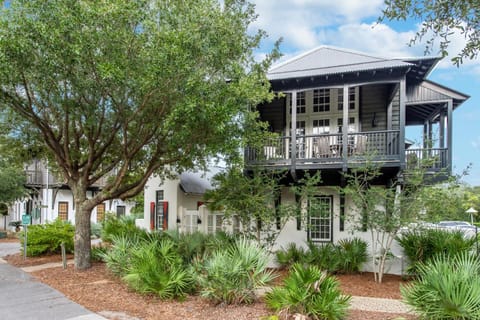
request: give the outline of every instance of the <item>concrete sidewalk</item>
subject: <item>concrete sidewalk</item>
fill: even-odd
[[[6,263],[0,258],[0,319],[7,320],[15,320],[19,319],[26,320],[67,320],[105,320],[106,318],[96,314],[71,301],[58,291],[38,281],[23,271]]]
[[[16,320],[20,319],[25,320],[105,320],[107,319],[90,311],[66,298],[63,294],[52,288],[40,282],[22,270],[8,264],[0,258],[0,319],[5,320]],[[9,243],[0,243],[0,257],[10,254],[15,253],[15,248],[19,252],[19,244],[15,244]]]

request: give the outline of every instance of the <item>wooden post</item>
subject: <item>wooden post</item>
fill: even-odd
[[[65,243],[63,241],[61,244],[61,253],[62,257],[63,269],[66,269],[67,267],[67,263],[65,247]]]

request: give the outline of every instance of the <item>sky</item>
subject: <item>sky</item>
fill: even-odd
[[[410,40],[419,28],[419,21],[396,22],[386,20],[381,23],[376,22],[384,5],[382,0],[371,0],[365,1],[353,0],[250,0],[255,4],[258,17],[252,28],[265,30],[268,35],[257,52],[258,59],[262,57],[271,50],[276,40],[283,38],[280,48],[283,55],[280,62],[321,45],[329,45],[364,52],[374,56],[390,58],[399,57],[416,57],[424,55],[425,42],[414,46],[407,46]],[[462,35],[454,35],[449,50],[450,56],[445,57],[430,74],[428,79],[470,96],[471,97],[453,112],[453,173],[460,174],[470,167],[469,174],[463,177],[463,181],[473,186],[480,186],[480,89],[480,59],[465,62],[459,67],[454,66],[450,60],[462,47],[465,41]],[[406,138],[415,141],[420,141],[421,128],[407,130]],[[439,52],[435,51],[427,55],[438,56]]]

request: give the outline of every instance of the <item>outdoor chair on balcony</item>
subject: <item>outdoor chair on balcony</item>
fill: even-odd
[[[328,137],[317,137],[313,139],[313,158],[328,158],[331,156],[331,152],[330,148],[329,139]]]
[[[358,135],[356,138],[355,150],[355,154],[365,154],[367,150],[367,136],[365,135]]]

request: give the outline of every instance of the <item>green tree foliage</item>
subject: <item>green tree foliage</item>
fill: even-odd
[[[352,213],[347,220],[352,222],[349,227],[356,231],[369,231],[371,238],[371,250],[372,266],[374,270],[375,281],[382,282],[384,272],[387,260],[391,255],[391,248],[396,236],[401,228],[411,222],[416,221],[423,207],[422,199],[418,196],[423,186],[424,176],[422,171],[415,171],[405,172],[404,177],[409,180],[402,185],[398,184],[387,186],[375,185],[382,177],[379,164],[368,161],[364,166],[357,168],[346,174],[347,187],[340,189],[351,201],[351,206],[348,212]]]
[[[419,267],[419,279],[401,287],[401,291],[404,301],[412,307],[413,311],[423,319],[480,319],[480,261],[478,256],[464,252],[453,257],[446,255],[439,255]]]
[[[386,18],[392,20],[397,20],[404,21],[410,18],[422,21],[421,27],[414,37],[411,41],[412,44],[427,38],[426,45],[426,53],[436,49],[435,40],[439,39],[438,46],[442,55],[444,56],[448,55],[447,49],[454,33],[460,33],[466,39],[466,43],[461,52],[456,56],[452,58],[452,62],[457,65],[463,63],[464,59],[476,59],[480,49],[480,5],[478,0],[468,0],[464,1],[448,0],[433,1],[429,0],[385,0],[385,7],[380,21]]]
[[[276,172],[255,171],[252,175],[245,175],[240,167],[234,167],[227,171],[216,175],[213,179],[213,183],[214,189],[209,191],[205,194],[205,198],[210,204],[211,209],[216,210],[222,210],[227,218],[234,215],[238,216],[242,224],[242,229],[245,235],[256,238],[258,242],[273,240],[278,233],[277,223],[281,220],[280,224],[286,221],[286,216],[288,212],[285,207],[275,206],[275,201],[281,192],[280,181],[283,175]]]
[[[21,198],[26,194],[25,185],[26,181],[26,177],[24,171],[20,167],[7,163],[3,161],[0,161],[0,203],[10,204],[17,199]]]
[[[73,192],[76,211],[75,268],[84,269],[90,267],[90,214],[97,204],[113,198],[129,198],[141,192],[149,176],[154,173],[164,176],[172,169],[177,172],[204,164],[210,157],[225,153],[227,159],[235,159],[247,133],[260,133],[263,127],[256,122],[257,114],[249,111],[249,107],[272,98],[265,72],[276,52],[258,64],[254,59],[253,51],[265,35],[262,31],[256,32],[249,29],[256,16],[252,5],[243,0],[229,0],[221,2],[214,0],[184,1],[150,0],[77,1],[12,0],[0,13],[0,108],[12,112],[23,126],[16,132],[19,140],[25,141],[27,136],[45,152]],[[87,199],[86,189],[107,175],[107,181],[101,192]]]
[[[296,314],[300,314],[309,318],[318,320],[325,319],[337,320],[344,319],[347,313],[351,297],[347,295],[342,295],[338,281],[333,277],[329,276],[319,268],[315,266],[305,266],[301,264],[294,264],[289,274],[284,280],[282,286],[273,288],[265,297],[266,304],[275,311],[289,318]]]

